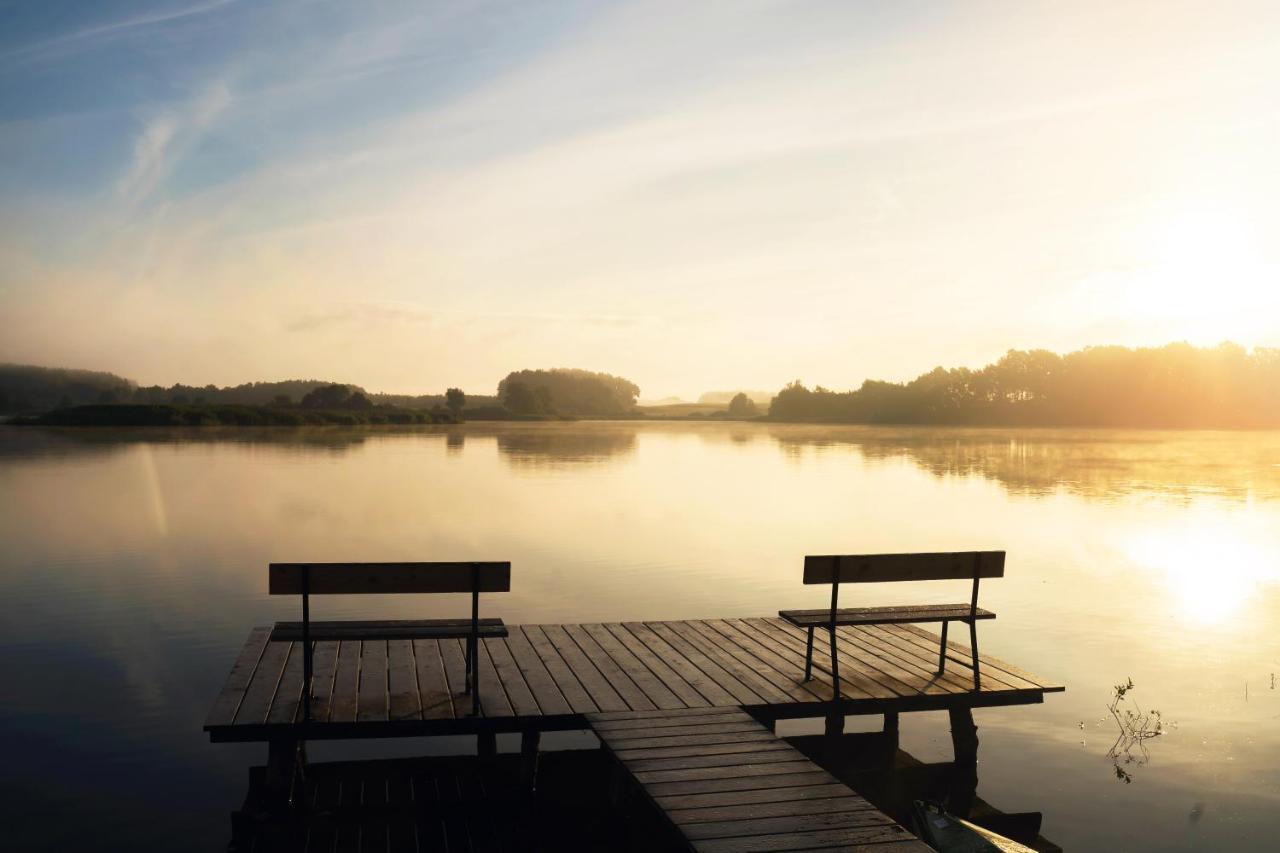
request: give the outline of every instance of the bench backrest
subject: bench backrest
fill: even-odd
[[[805,556],[803,584],[823,584],[939,580],[977,580],[981,578],[1003,577],[1004,572],[1005,552],[1000,551],[900,554]]]
[[[511,585],[511,562],[416,562],[412,563],[273,563],[269,565],[269,594],[276,595],[431,593],[469,593],[510,591]]]

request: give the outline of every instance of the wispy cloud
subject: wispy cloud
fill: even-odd
[[[0,60],[30,60],[51,58],[69,49],[82,48],[101,41],[124,36],[136,31],[149,27],[209,13],[233,4],[238,0],[211,0],[207,2],[182,8],[148,13],[93,26],[29,44],[0,55]]]
[[[127,202],[136,203],[149,197],[171,172],[183,153],[199,141],[201,136],[232,102],[232,93],[227,81],[218,81],[208,86],[187,102],[157,115],[146,122],[135,141],[132,162],[118,184],[120,194]]]

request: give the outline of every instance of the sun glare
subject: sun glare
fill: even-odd
[[[1129,291],[1129,306],[1134,316],[1144,318],[1159,328],[1163,335],[1201,345],[1211,345],[1226,340],[1248,340],[1256,337],[1260,326],[1268,321],[1266,312],[1280,307],[1280,295],[1275,284],[1277,269],[1264,253],[1255,224],[1237,207],[1201,203],[1155,223],[1145,238],[1147,261]]]
[[[1263,585],[1280,582],[1280,572],[1268,555],[1274,555],[1274,544],[1267,542],[1261,533],[1236,517],[1200,518],[1187,525],[1184,520],[1138,534],[1126,544],[1127,555],[1136,565],[1161,576],[1160,585],[1185,619],[1200,625],[1221,624],[1237,614]]]

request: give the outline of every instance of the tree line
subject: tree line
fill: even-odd
[[[843,423],[1143,427],[1176,428],[1256,428],[1280,426],[1280,349],[1256,348],[1252,350],[1229,343],[1208,349],[1181,343],[1155,348],[1091,347],[1061,356],[1046,350],[1010,351],[998,361],[977,370],[939,367],[906,383],[867,380],[858,390],[838,392],[794,382],[778,393],[769,407],[770,420]]]
[[[0,414],[26,415],[84,407],[246,407],[271,408],[276,414],[262,416],[273,421],[288,421],[281,411],[369,413],[392,410],[447,414],[457,421],[464,415],[476,419],[564,417],[613,417],[633,414],[639,389],[633,382],[613,375],[575,369],[525,370],[512,372],[499,383],[496,395],[467,394],[455,386],[438,395],[402,395],[371,393],[356,385],[310,380],[245,383],[237,386],[141,385],[110,373],[19,365],[0,365]],[[178,416],[157,412],[156,419]],[[225,417],[245,417],[242,413],[227,413]],[[107,417],[99,409],[94,418]]]

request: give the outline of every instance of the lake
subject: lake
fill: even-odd
[[[1280,433],[884,428],[718,423],[582,422],[385,430],[50,431],[0,427],[0,745],[0,808],[9,844],[87,849],[224,849],[253,764],[263,762],[265,746],[209,745],[200,725],[250,627],[299,615],[296,599],[266,597],[268,561],[511,560],[514,590],[485,601],[485,611],[511,622],[664,619],[775,614],[779,608],[821,607],[828,592],[799,583],[805,553],[1006,549],[1007,577],[983,584],[982,604],[1000,617],[981,626],[983,650],[1068,686],[1039,705],[978,711],[980,795],[1005,811],[1044,811],[1044,835],[1071,850],[1275,850],[1280,795]],[[1105,710],[1115,686],[1131,678],[1139,707],[1160,710],[1168,733],[1119,758],[1108,757],[1117,728]],[[458,612],[461,601],[435,597],[318,601],[315,618],[431,616]],[[966,600],[968,583],[864,586],[842,595],[842,604]],[[946,713],[904,715],[902,747],[924,761],[947,760],[951,749]],[[320,745],[311,757],[382,754],[371,744]],[[381,747],[383,752],[463,749],[467,744],[418,742]]]

